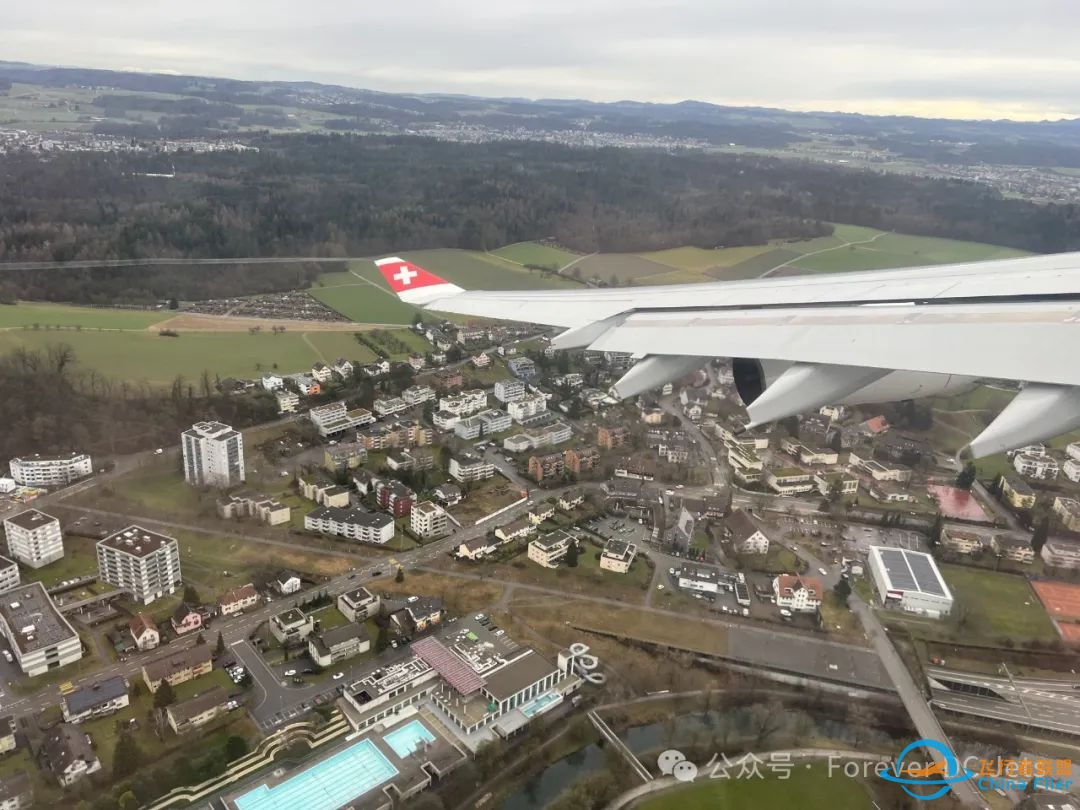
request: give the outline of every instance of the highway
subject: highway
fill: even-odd
[[[931,703],[942,709],[1072,735],[1080,735],[1080,688],[1080,682],[1045,679],[1018,679],[955,671],[942,668],[928,668],[927,678],[932,694]]]

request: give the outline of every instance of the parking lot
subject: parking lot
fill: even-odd
[[[590,531],[606,539],[615,539],[635,543],[641,548],[651,537],[651,528],[647,525],[641,524],[635,519],[624,517],[613,517],[609,516],[598,518],[583,525]]]

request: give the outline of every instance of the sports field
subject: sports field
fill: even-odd
[[[1055,619],[1063,619],[1080,620],[1080,586],[1067,583],[1047,581],[1036,581],[1031,584],[1045,607],[1048,614]]]
[[[965,609],[968,626],[965,634],[989,639],[1008,638],[1016,642],[1027,640],[1051,640],[1058,637],[1050,619],[1024,577],[977,568],[954,565],[940,565],[940,570],[954,597],[956,605]]]
[[[719,808],[785,808],[798,807],[802,810],[870,810],[875,806],[870,793],[858,779],[850,778],[838,772],[830,778],[826,766],[818,764],[808,768],[804,764],[791,768],[789,778],[783,779],[767,770],[768,759],[765,764],[758,766],[761,778],[751,775],[744,778],[735,778],[738,766],[732,768],[727,779],[710,779],[708,769],[700,774],[696,782],[686,787],[674,789],[635,805],[640,810],[712,810]],[[733,763],[738,758],[731,756]]]
[[[163,337],[151,331],[27,331],[19,330],[0,331],[0,354],[19,348],[42,349],[52,344],[67,343],[75,349],[76,358],[82,367],[96,370],[108,378],[143,381],[155,386],[169,385],[178,374],[195,384],[205,369],[213,376],[251,378],[274,369],[283,373],[303,371],[317,361],[331,362],[341,356],[360,362],[371,362],[375,357],[370,350],[358,343],[350,332],[288,332],[276,335],[265,332],[255,335],[244,332],[181,332],[179,337]]]
[[[579,254],[535,242],[522,242],[500,248],[490,254],[516,264],[525,265],[529,264],[557,269],[561,268],[579,258]]]

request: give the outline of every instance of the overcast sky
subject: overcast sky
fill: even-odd
[[[691,98],[725,104],[964,117],[1060,118],[1080,115],[1080,4],[1074,0],[604,0],[183,0],[46,0],[5,3],[0,18],[0,59],[75,66],[190,73],[250,79],[312,80],[380,90],[671,102]]]

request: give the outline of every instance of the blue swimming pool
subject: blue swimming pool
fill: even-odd
[[[531,718],[545,710],[552,704],[560,700],[560,696],[554,692],[548,692],[539,696],[529,703],[521,707],[521,711],[528,717]]]
[[[370,740],[364,740],[299,773],[273,788],[263,785],[237,798],[235,802],[239,810],[335,810],[357,797],[377,787],[397,775],[398,771]]]
[[[421,743],[434,742],[436,738],[420,720],[414,720],[382,737],[384,741],[400,759],[404,759],[414,752]]]

